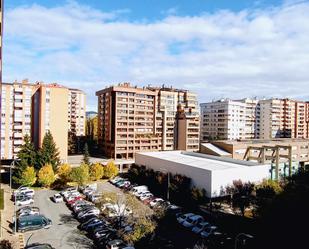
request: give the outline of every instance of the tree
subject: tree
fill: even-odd
[[[227,186],[226,189],[226,193],[230,194],[233,197],[231,197],[234,208],[235,207],[239,208],[243,216],[245,215],[245,209],[251,204],[251,200],[255,186],[253,183],[249,182],[244,183],[240,180],[234,180],[232,186]]]
[[[0,249],[13,249],[13,247],[10,241],[8,240],[3,240],[1,241],[0,242]]]
[[[88,148],[88,144],[86,142],[84,146],[83,162],[83,163],[89,165],[90,165],[90,156]]]
[[[92,164],[90,167],[90,179],[95,181],[100,179],[102,178],[104,174],[104,170],[102,165],[99,163],[95,163],[97,164]]]
[[[51,184],[54,183],[55,179],[55,175],[51,164],[47,164],[40,169],[38,173],[38,183],[42,186],[46,187],[50,187]]]
[[[107,164],[104,168],[104,177],[109,179],[116,176],[116,174],[117,176],[119,171],[118,168],[115,164],[113,160],[112,160],[107,163]]]
[[[57,167],[60,163],[59,152],[58,148],[57,148],[52,135],[49,130],[45,135],[43,139],[43,142],[42,147],[39,152],[38,154],[39,160],[39,166],[42,167],[47,164],[51,164],[54,171],[56,171]]]
[[[129,233],[124,234],[123,237],[124,240],[129,243],[135,243],[139,241],[146,236],[153,233],[154,232],[156,228],[156,224],[151,218],[143,217],[144,218],[140,218],[134,225],[133,231]]]
[[[64,164],[60,165],[57,169],[57,174],[59,179],[60,179],[62,183],[66,183],[70,181],[70,176],[72,169],[72,167],[68,164]]]
[[[24,137],[24,143],[20,148],[20,150],[17,155],[18,160],[15,166],[16,166],[16,169],[14,171],[14,178],[16,179],[20,179],[24,170],[29,166],[34,166],[37,164],[36,159],[36,154],[37,154],[33,144],[31,141],[30,136],[26,134]]]
[[[28,166],[27,166],[22,173],[20,177],[20,178],[13,177],[13,179],[15,182],[25,186],[31,186],[35,184],[37,177],[36,178],[36,173],[34,167]]]
[[[70,176],[71,180],[78,183],[78,185],[84,185],[89,179],[89,166],[86,164],[82,164],[78,167],[76,167],[72,169]]]
[[[70,132],[68,134],[68,154],[75,154],[77,149],[77,143],[76,145],[77,138],[75,134],[76,133]]]
[[[287,182],[283,187],[282,191],[274,196],[271,201],[271,205],[268,205],[260,218],[260,227],[258,237],[260,242],[256,248],[261,248],[265,247],[265,243],[267,240],[267,248],[278,248],[282,249],[289,248],[307,248],[305,246],[308,242],[307,235],[308,237],[308,230],[303,228],[307,226],[309,218],[309,204],[308,200],[309,192],[309,170],[300,169],[297,173],[287,178]],[[277,239],[279,238],[285,238],[283,239]]]

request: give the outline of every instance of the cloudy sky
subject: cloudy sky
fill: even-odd
[[[10,82],[27,78],[31,81],[57,82],[64,85],[83,89],[87,94],[89,110],[96,110],[96,102],[95,91],[119,82],[130,82],[136,85],[172,85],[178,88],[184,88],[197,92],[201,102],[226,97],[232,98],[253,97],[286,97],[309,100],[309,1],[285,0],[263,0],[257,1],[241,0],[88,0],[5,0],[4,47],[4,81]]]

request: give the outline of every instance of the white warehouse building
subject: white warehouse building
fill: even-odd
[[[248,181],[256,183],[269,178],[271,166],[269,165],[263,165],[253,162],[231,159],[206,155],[198,153],[178,151],[162,151],[160,152],[140,152],[135,154],[135,165],[142,166],[158,171],[166,171],[173,175],[178,174],[184,175],[190,178],[192,185],[202,189],[205,189],[207,197],[212,198],[224,195],[225,186],[232,185],[234,180],[240,180],[247,183]]]

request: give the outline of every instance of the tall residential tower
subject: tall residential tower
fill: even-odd
[[[195,151],[199,150],[199,113],[196,95],[187,91],[164,87],[159,88],[155,87],[147,87],[141,88],[133,87],[128,83],[124,83],[117,86],[113,86],[97,92],[98,100],[98,138],[101,149],[105,156],[113,158],[133,159],[135,152],[144,151],[157,151],[164,150],[185,149]],[[178,111],[182,111],[182,115],[178,117]]]

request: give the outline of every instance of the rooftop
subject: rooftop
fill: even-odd
[[[199,168],[211,171],[225,170],[248,167],[253,166],[260,166],[260,164],[253,162],[239,160],[228,158],[224,158],[197,153],[192,152],[174,151],[162,151],[158,152],[140,152],[136,154],[139,154],[149,156],[163,160],[175,162],[193,167]]]
[[[232,145],[243,144],[257,144],[276,143],[286,143],[301,142],[305,142],[309,143],[309,139],[297,138],[294,139],[290,138],[275,138],[273,139],[259,139],[241,140],[218,140],[214,141],[214,143],[218,142],[219,143],[223,143]]]

